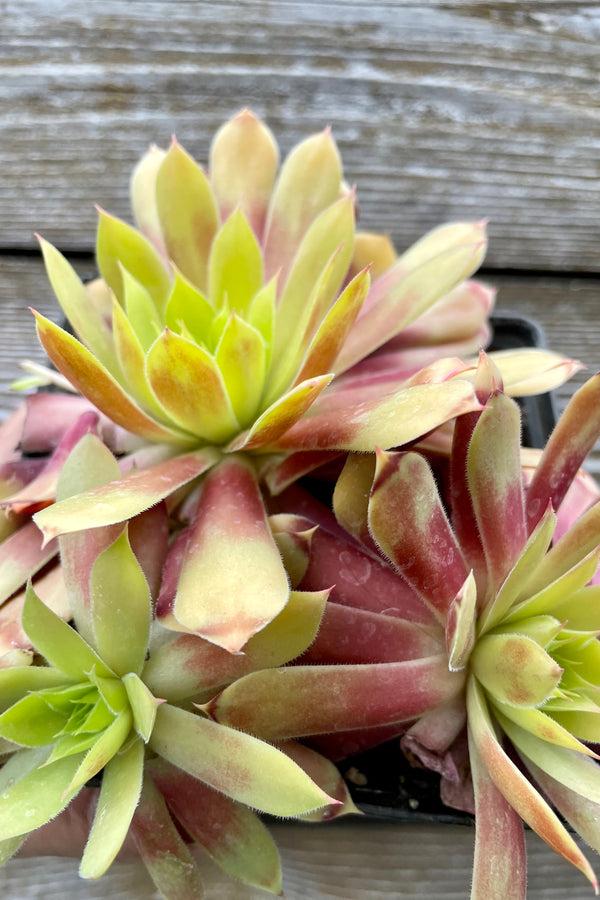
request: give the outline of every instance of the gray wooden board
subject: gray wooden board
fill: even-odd
[[[285,823],[273,825],[272,830],[282,856],[285,900],[411,900],[442,897],[446,900],[467,900],[469,894],[474,836],[474,829],[449,825],[430,826],[363,821],[354,819],[320,826]],[[118,862],[98,881],[85,882],[77,877],[77,861],[51,858],[13,859],[0,871],[0,891],[7,900],[129,900],[161,900],[141,862]],[[526,834],[528,857],[528,900],[588,900],[594,893],[585,877],[550,850],[534,833]],[[206,888],[206,900],[266,900],[274,895],[229,881],[206,859],[201,859],[201,868]],[[590,860],[593,866],[598,857],[590,852]]]
[[[600,36],[600,8],[596,2],[437,0],[427,2],[340,0],[223,0],[219,2],[116,0],[0,0],[3,37],[0,48],[0,247],[32,247],[34,229],[64,247],[91,249],[94,232],[93,202],[120,216],[127,215],[127,183],[132,164],[152,141],[165,145],[173,132],[200,161],[206,158],[210,136],[224,119],[246,105],[267,118],[286,152],[301,137],[330,124],[342,150],[347,178],[358,185],[362,227],[390,232],[402,248],[443,220],[491,217],[490,266],[539,270],[600,270],[600,122],[597,43]]]

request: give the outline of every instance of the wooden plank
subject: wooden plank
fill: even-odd
[[[600,33],[600,14],[597,2],[518,0],[434,0],[424,3],[383,0],[322,3],[318,0],[225,0],[197,3],[186,0],[106,0],[92,5],[85,0],[4,0],[0,62],[0,248],[30,247],[34,229],[66,248],[93,247],[95,201],[119,216],[128,216],[127,184],[131,166],[151,141],[165,146],[172,132],[202,161],[206,158],[210,136],[224,119],[246,104],[268,120],[286,152],[298,139],[330,123],[342,150],[347,178],[358,185],[362,228],[389,231],[400,248],[443,220],[491,216],[490,266],[503,268],[600,271],[600,127],[597,43]]]
[[[446,900],[464,900],[469,896],[474,834],[474,829],[451,825],[415,825],[353,819],[316,826],[294,823],[281,823],[270,826],[282,855],[285,897],[289,900],[413,900],[442,897]],[[43,896],[45,900],[102,900],[108,896],[124,900],[159,900],[159,896],[141,862],[117,862],[99,881],[83,881],[77,877],[77,861],[54,858],[12,859],[0,872],[0,886],[5,897],[29,900]],[[527,831],[528,873],[528,900],[587,900],[593,892],[583,875],[555,854],[533,833]],[[200,860],[207,900],[267,900],[274,895],[230,881],[205,857]],[[595,855],[583,847],[594,866]]]
[[[556,392],[557,406],[561,411],[575,389],[591,374],[600,369],[600,279],[588,278],[571,279],[554,277],[536,278],[494,276],[486,279],[498,289],[497,305],[499,309],[509,310],[534,318],[545,331],[548,346],[582,362],[587,367]],[[47,280],[41,261],[37,257],[0,256],[0,318],[2,325],[0,344],[0,413],[13,409],[20,401],[20,396],[10,392],[9,384],[19,373],[18,364],[24,357],[43,362],[45,356],[38,342],[28,306],[32,306],[56,321],[60,321],[60,311]],[[93,260],[74,260],[81,277],[94,275]],[[600,475],[600,446],[590,458],[590,468]]]

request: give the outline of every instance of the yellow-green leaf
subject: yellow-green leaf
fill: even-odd
[[[207,289],[207,277],[210,248],[218,227],[218,214],[210,185],[201,169],[174,139],[172,144],[163,161],[157,175],[156,184],[157,207],[163,236],[169,256],[187,279],[203,292]]]
[[[230,310],[245,314],[253,297],[262,286],[263,276],[262,254],[256,238],[241,209],[237,208],[230,216],[218,232],[212,245],[209,262],[209,296],[213,307],[219,310],[225,299]]]

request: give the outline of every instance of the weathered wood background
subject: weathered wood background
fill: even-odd
[[[127,184],[132,164],[152,141],[166,146],[172,133],[200,160],[206,159],[211,134],[222,121],[245,105],[266,118],[285,152],[299,139],[329,123],[342,151],[347,181],[357,184],[363,228],[390,232],[399,250],[443,220],[489,217],[491,243],[484,276],[500,287],[499,306],[535,316],[545,328],[550,345],[600,370],[600,5],[595,2],[440,0],[414,4],[405,0],[301,0],[248,0],[209,2],[190,0],[0,0],[0,313],[0,412],[5,413],[19,401],[7,389],[23,355],[41,359],[26,306],[59,317],[35,250],[34,230],[76,255],[81,272],[92,271],[96,202],[119,216],[128,216]],[[392,829],[375,843],[371,878],[354,894],[339,874],[304,896],[376,898],[422,896],[418,888],[390,882],[403,832]],[[583,877],[573,873],[571,882],[555,881],[558,862],[548,861],[547,881],[533,878],[531,897],[588,897]],[[23,863],[15,862],[0,877],[7,898],[38,897],[23,885]],[[287,855],[293,879],[311,871],[309,850]],[[356,881],[355,849],[334,847]],[[65,875],[64,896],[83,897],[83,889]],[[437,881],[442,892],[456,857],[451,856]],[[583,374],[558,393],[561,407]],[[322,853],[335,850],[323,835]],[[147,896],[130,889],[123,897]],[[439,893],[428,884],[426,896]],[[600,468],[599,452],[591,462]]]

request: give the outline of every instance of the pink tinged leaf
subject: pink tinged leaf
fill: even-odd
[[[131,673],[140,674],[144,663],[149,639],[151,616],[151,603],[148,585],[140,566],[133,553],[125,530],[111,544],[98,555],[91,569],[90,590],[92,625],[96,646],[101,657],[118,677]]]
[[[251,428],[232,441],[226,450],[230,452],[254,450],[276,444],[306,412],[332,380],[332,375],[326,374],[301,383],[277,400],[266,410],[261,414]]]
[[[491,586],[497,590],[516,562],[527,540],[520,459],[520,415],[517,405],[502,393],[492,397],[474,429],[467,456],[467,479],[486,559]]]
[[[245,316],[253,298],[263,284],[263,264],[261,251],[253,231],[241,209],[237,208],[230,216],[216,234],[211,247],[209,261],[209,298],[214,309],[218,310],[227,305],[229,309]]]
[[[600,490],[594,478],[581,468],[577,473],[560,507],[555,535],[555,542],[565,534],[584,513],[600,500]]]
[[[6,600],[55,556],[58,550],[57,542],[53,541],[42,546],[41,536],[39,530],[33,522],[28,522],[0,543],[0,604]]]
[[[21,453],[51,453],[59,443],[67,429],[84,413],[91,411],[98,412],[88,399],[77,395],[40,392],[27,397],[26,402],[27,413],[20,445]],[[100,414],[100,422],[103,441],[114,450],[125,434],[104,416]]]
[[[575,393],[566,408],[550,437],[527,490],[527,517],[528,525],[531,529],[537,522],[548,502],[552,503],[554,509],[558,509],[579,468],[600,434],[600,374],[597,374]]]
[[[104,874],[111,864],[125,841],[141,792],[144,761],[144,743],[140,740],[136,740],[122,753],[115,756],[106,764],[102,774],[102,783],[93,822],[79,868],[80,878],[95,879]]]
[[[243,653],[234,654],[194,635],[182,634],[163,644],[152,652],[142,674],[143,681],[156,696],[174,702],[190,697],[209,699],[222,687],[240,677],[258,669],[280,666],[300,656],[313,641],[318,631],[325,606],[328,592],[302,592],[292,591],[285,607],[267,626],[251,638],[244,647]]]
[[[122,270],[125,269],[148,290],[158,310],[163,311],[170,289],[170,275],[158,253],[147,239],[128,224],[108,214],[102,210],[98,210],[99,216],[96,251],[97,263],[102,277],[116,295],[121,304],[125,302]]]
[[[258,239],[262,238],[268,204],[275,180],[279,158],[277,145],[269,129],[246,108],[226,123],[215,135],[210,152],[210,179],[223,222],[236,206],[240,206],[251,225]]]
[[[481,337],[481,329],[486,326],[487,320],[495,301],[496,290],[478,281],[469,280],[460,284],[444,296],[425,313],[404,329],[390,343],[396,348],[422,346],[437,346],[470,338],[473,343],[473,351],[484,345],[483,341],[474,342]]]
[[[481,762],[491,780],[510,805],[527,824],[554,850],[582,871],[596,889],[597,882],[590,865],[557,817],[530,782],[508,757],[498,742],[481,687],[473,676],[467,684],[467,706],[469,722],[470,742],[475,746]]]
[[[539,706],[549,698],[560,682],[563,670],[536,641],[524,635],[509,633],[507,634],[487,634],[478,641],[471,654],[470,663],[471,671],[493,698],[517,707],[529,708]]]
[[[163,797],[172,814],[193,840],[207,851],[215,862],[232,877],[243,882],[278,894],[281,890],[281,868],[277,848],[266,827],[254,812],[216,791],[197,779],[159,758],[155,758],[147,766],[147,771]]]
[[[131,833],[140,855],[156,887],[163,895],[171,900],[196,900],[204,896],[202,881],[195,861],[171,817],[164,800],[150,777],[145,775],[143,781],[139,804],[134,813],[131,823]]]
[[[526,851],[522,821],[518,814],[494,783],[487,770],[486,765],[479,753],[476,741],[469,733],[469,754],[475,799],[475,815],[476,831],[471,900],[526,900]]]
[[[429,251],[413,255],[409,251],[373,285],[370,295],[336,363],[336,372],[344,371],[380,347],[421,315],[437,301],[475,271],[481,263],[485,254],[486,242],[482,238],[482,230],[479,225],[457,225],[448,227],[455,229],[446,242],[433,241]]]
[[[133,171],[130,181],[130,193],[131,203],[136,224],[139,229],[148,239],[162,256],[166,258],[166,254],[161,231],[156,202],[156,181],[157,173],[167,153],[153,144],[137,164]]]
[[[64,574],[65,588],[78,631],[87,642],[94,640],[91,616],[90,575],[93,564],[98,555],[116,539],[123,528],[119,525],[98,529],[86,529],[62,536],[59,540],[61,559],[61,568]],[[60,501],[93,487],[100,486],[113,479],[120,477],[120,469],[114,457],[98,438],[89,433],[77,443],[62,467],[56,489],[56,500]]]
[[[192,438],[175,428],[168,428],[155,421],[138,406],[111,375],[82,344],[39,314],[35,313],[39,338],[50,359],[73,385],[81,393],[118,425],[149,440],[183,444],[191,442]]]
[[[32,643],[23,630],[21,620],[26,591],[22,589],[9,600],[5,602],[0,610],[0,656],[4,657],[5,665],[9,660],[8,653],[28,650],[32,647]],[[65,621],[69,621],[73,615],[66,589],[63,566],[54,565],[35,580],[35,590],[42,602]]]
[[[477,589],[473,573],[470,572],[466,580],[449,607],[445,629],[449,666],[452,671],[459,671],[466,666],[475,641],[475,627],[477,608]]]
[[[232,652],[240,650],[249,638],[266,625],[283,609],[289,597],[289,585],[279,552],[270,531],[261,495],[252,467],[240,457],[225,458],[206,478],[194,523],[191,528],[172,612],[175,621],[169,626],[195,633]]]
[[[500,714],[499,720],[502,727],[526,763],[531,760],[546,773],[569,789],[595,803],[600,803],[600,768],[597,763],[577,750],[546,741],[525,728],[522,728]]]
[[[516,350],[490,351],[489,355],[502,375],[505,393],[512,397],[528,396],[546,392],[561,386],[575,373],[582,369],[581,363],[554,352],[539,348],[526,348]]]
[[[409,728],[401,740],[402,749],[410,758],[414,757],[427,768],[440,773],[443,779],[449,782],[459,783],[461,776],[458,770],[452,751],[453,746],[458,742],[466,722],[466,710],[463,696],[458,696],[423,715]]]
[[[0,513],[0,540],[3,540],[6,535],[15,529],[17,523],[8,524],[8,520],[6,510],[9,505],[5,501],[13,495],[20,492],[22,488],[36,478],[44,468],[45,460],[41,459],[35,459],[21,458],[0,464],[0,506],[5,507]],[[40,507],[34,504],[25,503],[20,512],[26,514],[30,514]]]
[[[301,517],[312,525],[318,525],[320,529],[326,529],[331,535],[335,536],[345,543],[350,540],[349,535],[338,523],[332,510],[309,491],[298,484],[293,484],[277,498],[271,498],[269,508],[275,511],[286,513]],[[323,488],[327,491],[327,483],[331,481],[329,469],[321,470],[321,472],[325,472]],[[335,464],[331,467],[331,471],[335,471],[339,466]]]
[[[16,452],[21,443],[22,437],[27,415],[27,402],[23,402],[19,407],[2,422],[0,424],[0,465],[13,461],[18,458],[20,454]]]
[[[8,507],[12,512],[17,513],[28,511],[32,514],[36,509],[42,508],[55,498],[59,476],[66,459],[76,444],[81,440],[84,435],[97,433],[98,415],[91,411],[85,413],[68,428],[60,442],[38,476],[31,481],[26,487],[11,496],[0,502]]]
[[[349,607],[373,611],[419,623],[430,625],[437,621],[432,612],[422,601],[417,593],[407,582],[380,559],[362,550],[349,541],[343,541],[319,527],[312,538],[309,566],[299,587],[308,590],[317,590],[325,584],[334,585],[331,600]]]
[[[454,533],[463,553],[467,565],[473,570],[480,598],[487,596],[487,566],[468,485],[466,459],[473,431],[481,414],[481,410],[458,417],[454,423],[453,432],[451,436],[451,450],[442,448],[441,452],[450,457],[449,488],[449,501],[451,517]]]
[[[328,129],[310,137],[294,147],[284,162],[273,191],[265,228],[264,250],[266,277],[270,277],[281,269],[285,278],[300,241],[313,220],[339,198],[341,177],[341,160],[335,143]]]
[[[311,747],[316,750],[330,760],[338,762],[345,760],[349,757],[398,738],[403,735],[410,723],[394,723],[383,726],[314,736],[310,738]],[[350,769],[350,777],[354,773]]]
[[[218,721],[250,732],[268,740],[279,740],[333,732],[368,728],[415,719],[460,692],[464,684],[463,675],[449,672],[445,653],[436,656],[401,662],[375,664],[298,666],[265,670],[248,675],[228,687],[207,706],[207,711]]]
[[[377,279],[395,263],[397,255],[389,236],[381,234],[362,232],[357,232],[355,236],[352,261],[349,268],[348,280],[352,280],[365,266],[371,265],[371,276],[373,280]]]
[[[319,788],[294,762],[274,747],[252,736],[164,703],[158,709],[155,727],[149,745],[158,755],[231,798],[261,811],[286,817],[302,814],[336,801]]]
[[[556,521],[552,508],[548,507],[544,515],[537,525],[527,541],[515,564],[508,574],[499,591],[491,600],[481,614],[478,626],[480,635],[488,631],[497,625],[510,614],[511,609],[523,595],[531,573],[535,573],[538,567],[544,559],[553,537]],[[545,611],[545,607],[540,607],[541,611]]]
[[[297,763],[324,791],[338,801],[337,805],[325,807],[312,813],[305,814],[302,818],[306,821],[328,821],[341,815],[352,814],[360,814],[360,810],[354,804],[345,781],[337,767],[328,759],[311,749],[295,741],[287,741],[278,743],[278,748]]]
[[[295,385],[306,379],[332,370],[335,361],[339,353],[367,295],[370,285],[369,270],[365,269],[352,280],[326,314],[308,347],[300,370],[295,379]]]
[[[90,489],[61,501],[35,515],[35,521],[44,534],[46,542],[54,537],[83,529],[109,525],[124,521],[155,505],[208,470],[219,458],[218,452],[212,448],[206,448],[169,459],[149,469],[132,471],[123,477]]]
[[[596,852],[600,852],[600,835],[598,825],[600,818],[600,804],[577,792],[571,790],[560,781],[553,778],[528,759],[526,763],[528,769],[549,799],[571,826]],[[597,765],[590,760],[589,765],[590,769]]]
[[[443,646],[443,638],[441,631],[385,614],[361,609],[354,609],[331,601],[326,604],[322,622],[315,640],[302,656],[302,664],[349,664],[394,662],[431,656],[440,652]]]
[[[478,364],[475,372],[474,383],[477,395],[481,403],[485,405],[495,395],[504,391],[502,375],[491,356],[480,350],[479,355]]]
[[[168,254],[186,278],[202,291],[206,291],[208,278],[208,264],[210,249],[218,228],[218,212],[210,185],[202,170],[174,139],[158,172],[156,182],[156,198],[161,229]]]
[[[130,520],[128,524],[128,532],[131,546],[144,574],[150,590],[151,598],[155,601],[159,594],[164,566],[168,550],[169,534],[169,519],[165,501],[163,501]]]
[[[468,382],[457,380],[439,384],[422,384],[362,402],[344,395],[342,402],[328,405],[330,398],[335,400],[335,386],[314,404],[310,414],[298,421],[275,442],[273,450],[347,450],[363,452],[372,451],[375,445],[386,449],[411,442],[450,419],[480,407]]]
[[[443,508],[432,472],[424,458],[415,453],[400,454],[378,451],[376,474],[369,505],[369,524],[371,532],[381,550],[419,594],[439,619],[443,621],[454,599],[462,588],[468,573]]]
[[[214,357],[201,347],[175,333],[165,330],[154,343],[147,354],[146,373],[151,388],[166,414],[178,426],[208,442],[221,443],[232,437],[239,429],[239,424],[234,414],[224,381]]]
[[[120,379],[120,369],[110,328],[101,313],[90,301],[85,287],[74,270],[61,253],[45,240],[38,238],[42,252],[46,269],[50,282],[65,315],[71,324],[75,333],[83,344],[116,379]]]

